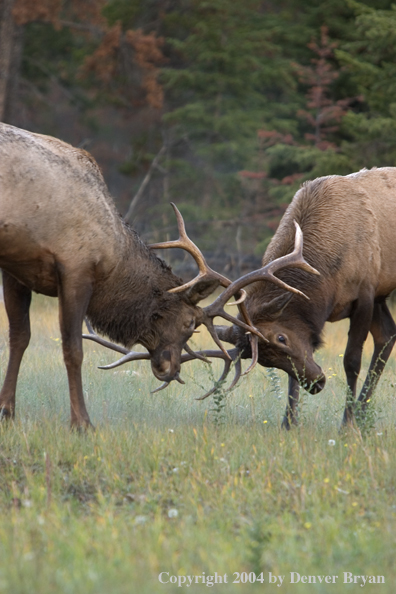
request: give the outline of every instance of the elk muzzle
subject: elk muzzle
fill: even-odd
[[[326,378],[321,368],[312,360],[312,364],[308,366],[303,370],[301,374],[296,373],[295,377],[299,382],[301,386],[305,388],[310,394],[316,394],[320,392],[325,386],[326,382]]]
[[[151,365],[153,373],[157,379],[163,382],[169,382],[175,379],[178,381],[181,364],[181,354],[180,350],[168,347],[163,349],[155,351],[151,353]]]

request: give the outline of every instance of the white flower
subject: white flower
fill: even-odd
[[[147,517],[143,515],[139,515],[135,517],[134,523],[135,525],[139,525],[143,524],[147,521]]]
[[[331,439],[328,440],[328,445],[331,446],[335,446],[336,442],[335,440]]]
[[[168,510],[168,517],[170,518],[174,518],[178,516],[178,510],[173,508]]]

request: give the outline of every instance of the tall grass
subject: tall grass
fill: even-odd
[[[99,371],[97,365],[113,361],[113,354],[92,343],[85,344],[84,381],[86,402],[97,431],[82,435],[70,432],[67,382],[62,357],[55,300],[35,299],[32,315],[33,338],[24,360],[18,385],[17,420],[9,426],[0,425],[0,511],[0,593],[147,593],[181,591],[176,585],[159,583],[158,575],[228,575],[228,583],[213,587],[224,592],[269,591],[277,586],[268,583],[268,573],[286,576],[281,589],[287,592],[361,591],[360,586],[342,584],[343,571],[359,575],[384,575],[386,584],[365,586],[370,592],[393,593],[395,580],[396,476],[395,450],[394,356],[389,362],[373,399],[373,428],[362,435],[358,428],[339,433],[346,392],[342,363],[348,325],[339,323],[326,330],[327,345],[317,356],[329,379],[324,391],[315,396],[303,393],[299,428],[287,433],[280,429],[287,393],[287,382],[283,373],[259,368],[241,381],[233,392],[220,400],[220,412],[212,397],[200,403],[193,399],[210,386],[212,374],[203,362],[188,363],[182,373],[187,385],[171,384],[167,390],[151,396],[150,391],[158,385],[145,361],[111,371]],[[337,584],[290,584],[290,571],[306,575],[338,575]],[[232,584],[234,572],[263,573],[264,583]],[[1,371],[3,375],[7,358],[5,314],[1,307]],[[196,346],[209,347],[209,338],[202,332]],[[362,375],[369,365],[370,345],[365,351]],[[191,585],[190,592],[202,592],[205,584]],[[213,362],[215,378],[221,374],[221,365]]]

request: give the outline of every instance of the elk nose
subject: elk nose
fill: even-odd
[[[313,383],[311,389],[308,391],[312,394],[316,394],[320,392],[325,386],[326,382],[326,378],[323,374],[317,378]]]
[[[168,382],[174,379],[178,380],[179,376],[180,367],[180,363],[177,359],[177,357],[172,357],[172,354],[170,350],[166,349],[161,352],[158,357],[152,357],[152,370],[154,374],[160,381],[164,381]]]

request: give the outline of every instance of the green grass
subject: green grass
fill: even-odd
[[[287,384],[284,375],[259,368],[239,383],[237,389],[222,400],[223,408],[217,411],[212,397],[200,403],[193,399],[210,386],[210,373],[203,362],[190,363],[182,373],[187,385],[173,384],[166,390],[152,396],[149,391],[158,385],[145,361],[112,371],[97,371],[97,364],[112,362],[114,355],[92,342],[85,345],[84,377],[87,405],[97,431],[82,435],[70,432],[67,384],[62,358],[55,300],[35,299],[32,315],[33,337],[22,366],[18,388],[16,423],[0,427],[0,593],[154,593],[183,591],[176,585],[159,583],[157,575],[228,575],[228,585],[216,585],[213,590],[225,592],[360,592],[361,586],[343,584],[343,572],[364,575],[385,575],[386,584],[364,586],[367,591],[393,594],[396,577],[396,460],[394,389],[395,365],[393,355],[378,387],[371,411],[369,430],[338,432],[346,396],[342,360],[347,331],[345,323],[327,327],[327,345],[317,356],[330,379],[323,393],[303,396],[300,428],[287,433],[279,428],[286,403]],[[305,575],[338,575],[337,584],[290,584],[290,571]],[[234,572],[263,573],[265,583],[232,584]],[[0,312],[2,375],[7,360],[5,315],[2,307]],[[268,581],[268,572],[286,577],[280,589]],[[205,584],[188,587],[188,592],[207,592]],[[209,339],[202,332],[198,346],[209,346]],[[364,368],[368,367],[370,348],[365,349]],[[217,376],[222,369],[214,363]]]

